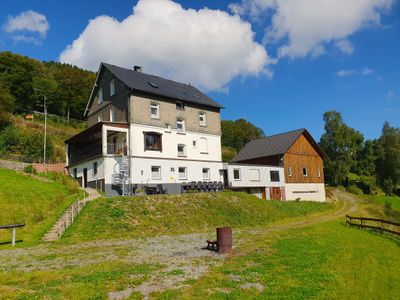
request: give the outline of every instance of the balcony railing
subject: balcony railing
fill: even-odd
[[[116,155],[127,155],[127,145],[124,143],[108,143],[107,146],[107,154]]]

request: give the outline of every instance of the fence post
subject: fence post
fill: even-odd
[[[12,247],[14,247],[16,242],[16,228],[14,227],[12,231]]]

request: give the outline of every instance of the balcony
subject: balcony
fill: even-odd
[[[127,147],[126,143],[108,143],[107,146],[107,154],[110,155],[125,155],[125,157],[128,153],[127,152]]]

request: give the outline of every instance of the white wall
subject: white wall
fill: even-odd
[[[285,188],[286,200],[295,200],[299,198],[301,199],[299,200],[319,201],[321,202],[326,201],[325,191],[325,187],[323,183],[294,183],[292,184],[286,184]]]
[[[186,131],[184,134],[176,132],[176,130],[172,129],[168,132],[167,128],[163,128],[152,126],[134,124],[130,124],[130,148],[133,156],[161,158],[169,158],[187,160],[185,159],[221,162],[221,138],[219,135],[215,135],[203,133],[191,132]],[[162,151],[144,151],[144,136],[143,132],[147,131],[157,132],[162,134]],[[200,153],[200,138],[206,138],[208,146],[208,154]],[[177,146],[178,144],[182,144],[186,145],[186,158],[182,157],[178,157]],[[196,141],[196,146],[193,146],[193,141]]]
[[[265,166],[255,165],[228,164],[228,173],[229,187],[235,188],[256,187],[280,187],[285,186],[284,169],[280,167]],[[270,175],[270,171],[279,171],[280,182],[271,182]],[[259,171],[260,176],[260,180],[252,180],[251,173],[255,170]],[[235,169],[240,169],[240,180],[235,180],[233,174]]]
[[[221,171],[223,168],[223,164],[219,162],[209,162],[205,164],[204,162],[198,161],[163,159],[132,158],[131,163],[131,171],[132,183],[139,184],[145,184],[178,183],[196,181],[222,181],[223,179]],[[161,166],[161,179],[152,179],[151,172],[151,166]],[[178,167],[187,167],[187,179],[179,180],[178,173]],[[203,179],[202,168],[210,168],[210,179],[208,180]]]
[[[83,179],[83,169],[87,167],[87,180],[88,182],[97,180],[105,178],[104,177],[104,160],[102,157],[97,159],[86,161],[68,168],[69,175],[74,176],[74,168],[78,169],[77,170],[77,177],[82,177]],[[94,162],[97,162],[97,174],[96,176],[93,172],[93,166]],[[82,182],[83,184],[83,180],[82,178]]]

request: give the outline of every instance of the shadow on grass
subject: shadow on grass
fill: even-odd
[[[0,245],[3,245],[12,244],[12,241],[0,241]],[[16,245],[17,243],[21,243],[24,241],[22,240],[16,240]]]

